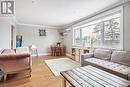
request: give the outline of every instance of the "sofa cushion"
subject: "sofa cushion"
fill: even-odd
[[[130,66],[130,52],[126,51],[115,51],[112,53],[111,60],[113,62],[114,62],[122,64],[129,66]]]
[[[89,65],[89,63],[97,65],[96,67],[99,68],[106,70],[111,73],[115,74],[119,76],[127,79],[128,78],[128,74],[130,74],[130,67],[120,64],[108,61],[94,58],[88,58],[90,59],[85,59],[86,63],[87,61]]]
[[[111,50],[99,49],[95,49],[94,53],[94,57],[102,59],[105,59],[110,60],[111,56]]]

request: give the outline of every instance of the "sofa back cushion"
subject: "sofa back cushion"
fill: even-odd
[[[101,59],[110,60],[111,56],[111,52],[112,54],[111,50],[101,49],[95,49],[94,53],[94,57]]]
[[[115,51],[112,53],[111,60],[113,62],[114,62],[122,64],[129,66],[130,66],[130,52],[126,51]]]

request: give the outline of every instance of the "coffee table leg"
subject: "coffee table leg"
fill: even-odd
[[[75,87],[73,86],[71,85],[71,87]]]
[[[6,73],[4,76],[4,81],[6,81],[7,77]]]
[[[66,87],[66,81],[63,77],[62,80],[62,87]]]

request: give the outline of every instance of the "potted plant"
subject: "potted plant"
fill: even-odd
[[[59,45],[60,47],[61,42],[59,41],[56,43],[58,47]]]

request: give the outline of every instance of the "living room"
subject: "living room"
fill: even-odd
[[[130,85],[130,48],[129,43],[130,45],[130,28],[130,0],[73,0],[53,0],[55,1],[47,0],[0,0],[0,29],[0,38],[1,42],[0,47],[0,87],[63,87],[109,87],[113,86],[118,87],[129,87]]]

